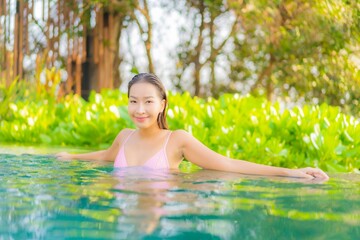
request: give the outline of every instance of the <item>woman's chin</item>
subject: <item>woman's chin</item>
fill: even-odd
[[[151,125],[150,124],[146,122],[142,122],[136,121],[134,122],[137,128],[147,128]]]

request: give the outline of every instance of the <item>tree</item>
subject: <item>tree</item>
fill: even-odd
[[[216,66],[219,56],[229,54],[223,49],[231,40],[237,31],[239,26],[239,18],[230,11],[226,2],[221,0],[212,1],[192,0],[188,0],[185,5],[177,4],[183,9],[177,9],[184,13],[186,19],[191,20],[190,27],[181,26],[179,35],[181,36],[180,42],[177,47],[176,56],[176,62],[177,69],[175,86],[180,90],[184,90],[185,75],[189,70],[191,73],[192,83],[194,90],[193,94],[197,96],[214,95],[218,95],[218,89],[220,82],[216,80]],[[210,80],[207,89],[205,84],[201,83],[201,73],[206,67]],[[227,31],[223,32],[224,28],[223,24],[217,24],[217,21],[224,21],[224,17],[226,20],[233,18]]]
[[[359,6],[357,2],[335,0],[327,1],[276,1],[272,2],[256,0],[240,3],[233,1],[231,6],[241,16],[242,28],[236,36],[234,54],[236,60],[232,62],[230,77],[234,82],[239,82],[250,87],[250,91],[254,94],[264,92],[270,100],[277,96],[286,96],[294,100],[302,98],[308,101],[323,102],[338,105],[347,103],[356,104],[360,96],[360,90],[354,86],[359,85],[359,68],[351,58],[352,54],[358,56],[359,40],[359,28]]]
[[[36,58],[34,69],[41,70],[54,67],[66,69],[67,77],[61,88],[65,93],[73,91],[86,97],[91,89],[111,88],[120,86],[121,80],[118,68],[121,61],[119,54],[119,40],[122,28],[122,24],[128,12],[129,1],[100,1],[92,0],[74,1],[62,1],[58,0],[48,1],[43,0],[42,2],[30,1],[16,1],[14,6],[12,1],[1,1],[0,15],[4,21],[0,23],[0,29],[6,29],[3,39],[4,43],[0,53],[2,57],[1,76],[8,80],[17,76],[22,79],[28,70],[24,68],[24,58]],[[14,28],[10,29],[12,16],[14,20]],[[42,9],[37,12],[33,9]],[[8,66],[4,67],[4,61]],[[35,73],[36,77],[41,74]]]
[[[151,54],[152,44],[153,29],[152,20],[150,14],[150,12],[147,0],[143,0],[139,2],[138,0],[134,0],[132,1],[131,2],[132,6],[132,10],[130,13],[130,19],[135,22],[137,26],[141,36],[144,42],[146,54],[148,62],[148,72],[155,73],[155,68],[153,63],[152,52]],[[140,19],[142,16],[145,20],[145,23],[142,23]]]

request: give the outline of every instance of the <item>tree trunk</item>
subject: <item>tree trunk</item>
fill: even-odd
[[[204,20],[204,15],[205,7],[203,2],[201,1],[199,8],[200,13],[201,21],[199,29],[199,34],[198,38],[197,45],[195,48],[195,52],[193,57],[194,69],[193,75],[194,79],[194,84],[195,90],[194,95],[199,97],[200,93],[200,87],[201,89],[200,80],[200,72],[202,67],[200,61],[200,56],[204,39],[203,38],[203,31],[205,27]]]
[[[119,88],[122,82],[123,82],[121,78],[120,71],[119,67],[122,61],[122,58],[120,58],[120,52],[119,54],[120,46],[120,39],[122,31],[122,25],[125,17],[119,16],[115,18],[115,24],[113,29],[114,45],[114,53],[113,74],[114,74],[113,83],[114,88]]]
[[[210,89],[212,96],[217,97],[216,85],[215,72],[215,63],[216,59],[211,59],[210,62],[210,75],[211,73],[210,79],[211,89]],[[214,17],[211,13],[209,26],[210,36],[210,41],[211,53],[215,51],[214,42],[214,36],[215,32],[214,23]]]
[[[92,89],[93,90],[99,91],[103,88],[118,88],[122,82],[120,77],[119,68],[121,61],[119,54],[120,43],[119,39],[121,34],[123,18],[120,14],[109,12],[104,13],[106,14],[101,14],[100,18],[104,18],[100,22],[99,26],[97,26],[86,36],[86,44],[87,58],[83,65],[82,86],[82,91],[81,96],[87,99]]]
[[[139,11],[144,17],[146,20],[146,29],[142,26],[138,18],[135,13],[136,12],[132,12],[132,17],[135,21],[137,25],[141,35],[142,36],[146,34],[148,36],[147,37],[144,41],[147,59],[148,59],[148,72],[153,73],[155,73],[155,68],[153,63],[151,51],[152,47],[152,35],[153,27],[152,20],[150,16],[150,12],[148,6],[147,0],[144,0],[143,3],[144,7],[142,8],[137,0],[136,2],[135,0],[135,9]]]

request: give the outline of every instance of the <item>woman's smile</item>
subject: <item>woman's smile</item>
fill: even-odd
[[[149,117],[135,117],[135,120],[138,122],[143,122]]]

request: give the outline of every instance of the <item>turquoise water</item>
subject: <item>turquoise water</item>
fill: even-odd
[[[0,153],[0,239],[360,239],[360,176],[355,174],[343,174],[331,175],[331,179],[326,182],[305,181],[300,179],[248,176],[237,174],[203,170],[195,172],[173,171],[152,171],[142,168],[114,169],[110,163],[79,161],[58,161],[50,155]]]

